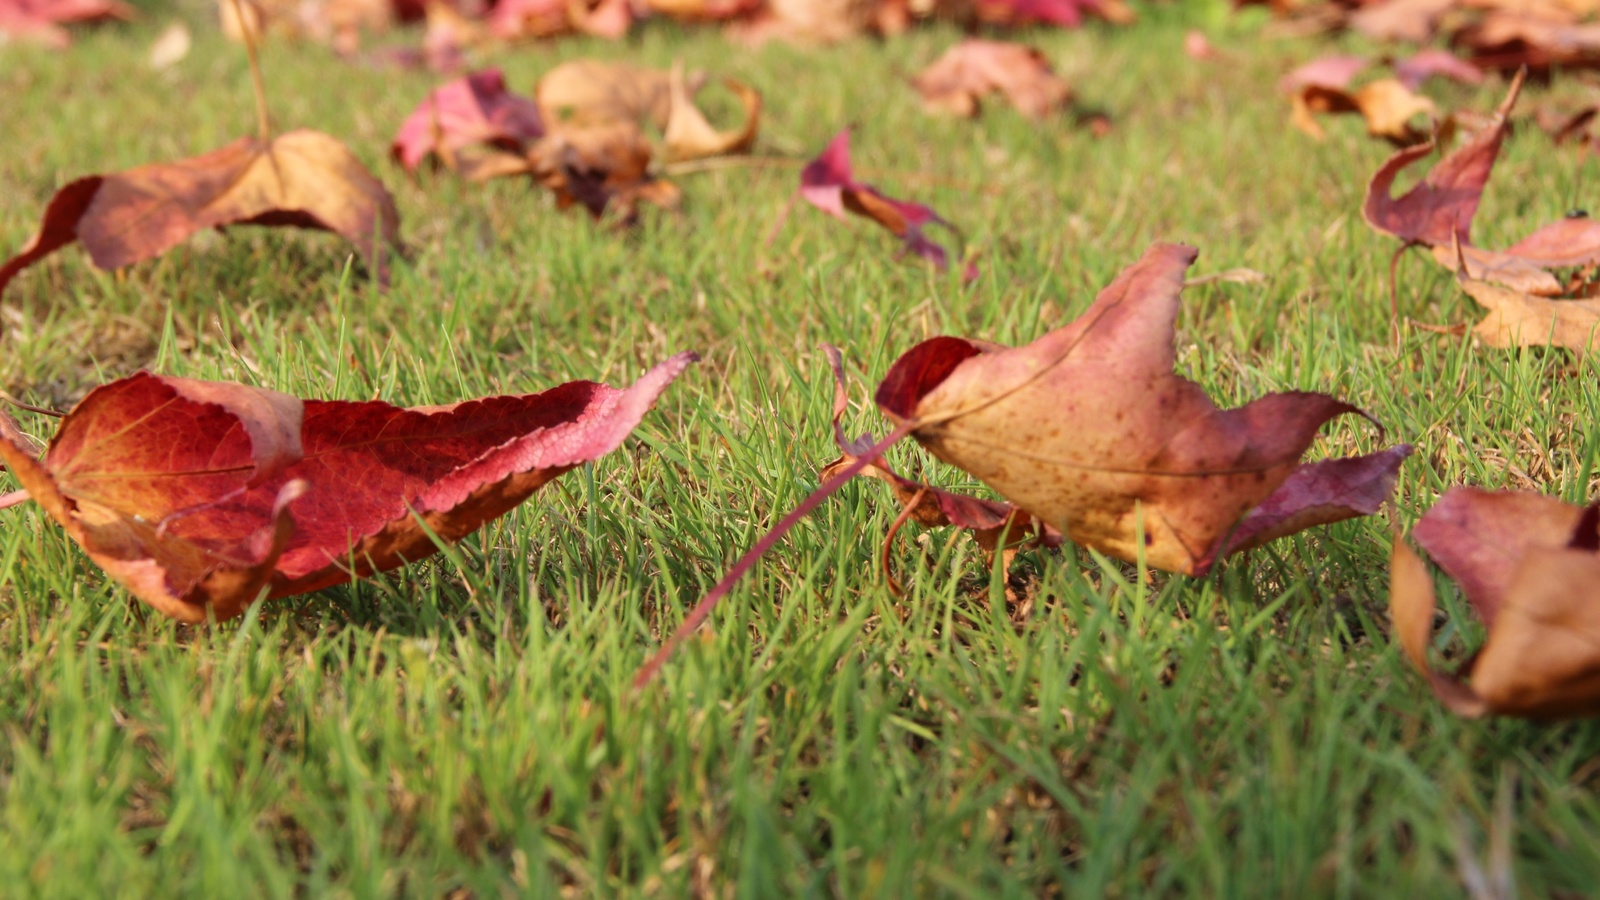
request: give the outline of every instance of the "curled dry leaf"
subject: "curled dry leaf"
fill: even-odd
[[[1523,76],[1519,73],[1490,123],[1470,140],[1435,164],[1419,183],[1399,198],[1391,197],[1392,186],[1399,172],[1431,153],[1436,143],[1431,141],[1396,152],[1374,175],[1368,187],[1362,215],[1371,227],[1407,243],[1429,247],[1437,262],[1476,281],[1489,281],[1535,296],[1556,296],[1564,290],[1561,282],[1547,270],[1600,262],[1600,227],[1583,218],[1559,221],[1543,227],[1503,252],[1472,246],[1470,228],[1506,133],[1508,115],[1520,92]]]
[[[911,81],[922,98],[925,109],[972,117],[978,113],[982,96],[991,92],[999,92],[1024,115],[1039,119],[1070,102],[1072,93],[1066,82],[1055,75],[1042,53],[1024,44],[969,38],[952,47]]]
[[[1403,146],[1426,140],[1426,135],[1411,124],[1418,116],[1437,117],[1437,108],[1430,99],[1416,94],[1396,79],[1379,79],[1353,91],[1309,83],[1299,88],[1293,97],[1292,122],[1303,132],[1318,140],[1325,139],[1325,133],[1316,119],[1317,114],[1357,113],[1365,120],[1368,134]]]
[[[810,204],[836,218],[846,220],[846,210],[876,222],[901,239],[905,250],[931,262],[942,269],[948,266],[948,255],[944,247],[927,237],[924,229],[936,224],[954,231],[954,227],[930,208],[921,204],[891,199],[871,186],[855,181],[849,154],[850,129],[844,129],[833,139],[823,153],[802,170],[800,194]],[[965,276],[970,280],[977,273],[970,264]]]
[[[717,130],[694,103],[694,92],[681,64],[675,64],[670,73],[669,112],[664,134],[665,157],[668,162],[684,161],[744,152],[751,148],[758,132],[762,102],[761,95],[754,88],[732,79],[725,79],[723,83],[739,100],[744,112],[744,122],[741,127],[726,131]]]
[[[533,101],[507,91],[502,72],[495,67],[470,74],[434,89],[405,120],[391,144],[391,154],[407,171],[414,171],[428,155],[438,155],[448,168],[458,168],[457,154],[467,148],[481,146],[518,154],[545,133],[538,107]]]
[[[94,390],[66,417],[41,461],[13,440],[0,439],[0,456],[28,492],[106,572],[139,598],[171,617],[188,622],[230,618],[255,601],[313,591],[423,558],[515,507],[550,479],[618,448],[663,390],[697,357],[686,352],[662,363],[624,391],[591,382],[572,382],[538,394],[488,398],[445,406],[402,409],[385,403],[305,400],[245,385],[137,374]]]
[[[332,231],[354,244],[377,279],[386,282],[389,252],[398,245],[398,214],[390,193],[341,142],[321,132],[297,129],[266,142],[246,137],[208,154],[176,162],[151,164],[119,173],[84,177],[59,189],[47,207],[39,233],[14,257],[0,266],[0,293],[20,270],[61,247],[79,240],[100,269],[116,269],[158,256],[202,229],[240,224],[291,226]]]
[[[1595,601],[1595,585],[1600,582],[1600,509],[1576,507],[1541,495],[1453,488],[1417,524],[1411,536],[1456,583],[1488,631],[1486,642],[1454,674],[1436,670],[1429,659],[1436,606],[1433,578],[1425,562],[1396,534],[1391,562],[1391,613],[1397,638],[1409,661],[1427,677],[1435,695],[1454,712],[1468,716],[1495,714],[1545,718],[1600,714],[1600,608]]]
[[[1197,255],[1190,246],[1159,244],[1117,278],[1076,321],[1021,348],[1005,348],[947,336],[925,341],[898,359],[877,389],[877,406],[936,456],[980,479],[1033,519],[1059,529],[1070,539],[1127,561],[1143,560],[1153,567],[1196,575],[1206,573],[1218,559],[1301,529],[1375,512],[1391,491],[1399,466],[1412,450],[1406,445],[1361,457],[1300,464],[1322,423],[1359,409],[1323,394],[1298,392],[1268,395],[1235,410],[1219,410],[1200,387],[1174,373],[1173,331],[1184,272]]]

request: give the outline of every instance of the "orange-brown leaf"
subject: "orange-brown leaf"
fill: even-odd
[[[62,187],[48,206],[38,235],[16,256],[0,267],[0,293],[20,270],[45,255],[75,240],[81,242],[97,267],[111,270],[156,257],[201,230],[236,224],[287,225],[332,231],[353,243],[378,279],[386,279],[388,254],[398,243],[398,214],[389,192],[338,140],[318,132],[301,130],[286,133],[265,144],[254,138],[243,138],[208,154],[171,163],[151,164],[115,174],[90,176]]]

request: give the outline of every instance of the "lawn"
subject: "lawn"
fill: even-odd
[[[262,606],[221,626],[177,626],[136,603],[31,503],[0,514],[0,883],[22,896],[1460,896],[1475,869],[1513,877],[1519,896],[1587,896],[1600,872],[1600,726],[1457,719],[1436,701],[1390,640],[1386,598],[1390,527],[1410,525],[1451,484],[1530,489],[1581,502],[1591,495],[1600,390],[1593,363],[1562,351],[1492,349],[1390,321],[1388,267],[1394,243],[1361,222],[1364,183],[1391,150],[1345,118],[1319,143],[1292,129],[1275,80],[1296,63],[1361,41],[1263,37],[1264,13],[1233,16],[1220,1],[1143,5],[1137,26],[1025,32],[1092,107],[1115,124],[1099,139],[1065,115],[1038,125],[993,102],[976,122],[925,115],[905,80],[960,36],[946,25],[823,49],[743,48],[708,30],[653,23],[621,43],[573,38],[490,55],[521,93],[558,61],[583,57],[690,64],[751,82],[768,102],[756,153],[795,160],[682,174],[682,211],[646,213],[635,231],[608,231],[515,178],[475,186],[442,171],[408,179],[387,158],[389,138],[438,76],[355,67],[316,45],[269,42],[262,57],[276,124],[319,128],[345,141],[396,195],[411,256],[381,291],[333,236],[251,227],[197,237],[155,261],[105,274],[74,246],[21,275],[0,302],[0,386],[27,403],[66,409],[97,384],[136,370],[257,384],[302,396],[432,404],[589,378],[623,384],[679,349],[703,354],[620,451],[560,478],[513,512],[436,557],[368,580]],[[881,483],[851,482],[777,546],[643,693],[629,679],[736,556],[813,488],[834,451],[826,342],[844,349],[853,399],[847,430],[886,433],[870,391],[898,354],[936,333],[1021,344],[1082,312],[1097,290],[1157,239],[1198,245],[1197,274],[1251,267],[1264,284],[1209,283],[1184,292],[1177,366],[1227,407],[1273,390],[1323,390],[1365,407],[1388,431],[1344,419],[1325,428],[1313,456],[1415,443],[1388,515],[1317,528],[1230,561],[1205,580],[1147,572],[1081,549],[1024,552],[1008,579],[957,533],[908,527],[893,551],[905,596],[890,593],[877,559],[898,506]],[[52,191],[75,176],[199,154],[255,128],[246,55],[217,33],[208,7],[150,5],[135,23],[78,31],[70,51],[0,46],[0,256],[28,240]],[[891,195],[925,201],[959,225],[983,272],[973,284],[896,254],[892,235],[799,205],[770,239],[806,160],[849,123],[859,170]],[[1507,143],[1474,235],[1497,247],[1592,199],[1595,158],[1524,128]],[[1472,322],[1480,314],[1445,272],[1417,253],[1400,263],[1400,312],[1422,323]],[[146,69],[148,45],[174,17],[192,23],[195,49],[170,71]],[[889,455],[898,468],[948,486],[985,490],[906,442]],[[1440,646],[1459,656],[1483,636],[1450,593]],[[1505,87],[1494,78],[1480,88],[1431,87],[1446,108],[1492,109]],[[1180,52],[1185,31],[1200,27],[1229,59],[1199,63]],[[19,412],[25,430],[47,438],[52,420]]]

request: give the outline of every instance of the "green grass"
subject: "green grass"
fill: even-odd
[[[333,237],[249,228],[199,238],[123,273],[99,273],[72,247],[20,277],[1,303],[0,384],[25,401],[67,407],[99,382],[138,369],[256,383],[305,396],[435,403],[592,377],[622,384],[677,349],[705,354],[620,452],[563,478],[445,555],[368,581],[268,605],[221,627],[178,627],[138,607],[30,504],[0,513],[0,884],[15,895],[606,896],[1460,896],[1459,857],[1485,857],[1493,828],[1508,829],[1523,896],[1588,895],[1600,870],[1600,727],[1455,719],[1398,656],[1385,619],[1388,522],[1378,518],[1317,529],[1230,562],[1209,580],[1149,574],[1083,551],[1025,553],[1009,584],[962,537],[910,528],[896,550],[907,596],[891,597],[875,558],[896,506],[879,483],[850,484],[773,551],[643,696],[627,680],[733,558],[812,488],[832,456],[825,341],[845,348],[858,401],[847,426],[883,434],[869,391],[899,352],[938,332],[1020,343],[1070,319],[1152,240],[1189,240],[1203,249],[1198,274],[1247,265],[1271,276],[1265,285],[1206,285],[1185,293],[1178,366],[1227,406],[1281,388],[1328,390],[1365,407],[1419,451],[1403,470],[1397,505],[1407,526],[1452,483],[1588,497],[1597,444],[1595,367],[1562,352],[1499,352],[1413,329],[1391,342],[1386,267],[1394,243],[1366,229],[1357,212],[1366,179],[1390,150],[1342,119],[1320,145],[1291,130],[1275,78],[1329,45],[1262,38],[1258,14],[1229,18],[1220,2],[1150,6],[1138,27],[1027,34],[1116,129],[1099,141],[1062,119],[1035,126],[996,102],[975,123],[924,116],[904,80],[958,36],[944,26],[828,49],[740,49],[711,32],[654,25],[623,45],[572,39],[493,55],[521,92],[556,61],[588,55],[707,67],[754,83],[769,103],[758,152],[806,157],[851,122],[857,165],[890,194],[926,201],[959,224],[985,272],[974,286],[894,256],[889,234],[798,207],[771,245],[763,242],[798,179],[791,168],[689,174],[681,214],[648,214],[634,234],[609,233],[514,180],[474,187],[439,172],[409,182],[385,159],[390,135],[436,78],[350,67],[316,46],[269,44],[263,56],[277,124],[320,128],[346,141],[395,191],[413,254],[385,294],[346,267],[349,248]],[[134,24],[81,32],[67,53],[0,47],[0,253],[27,240],[52,190],[77,175],[202,153],[254,128],[246,63],[199,8],[158,8]],[[1510,141],[1478,219],[1476,237],[1498,247],[1592,198],[1594,161],[1526,129]],[[1439,268],[1417,255],[1402,263],[1401,311],[1423,322],[1470,322],[1477,313]],[[195,24],[195,52],[170,72],[144,70],[146,47],[174,14]],[[1373,449],[1386,442],[1366,425],[1333,425],[1314,454]],[[1199,24],[1232,61],[1193,64],[1177,48]],[[1446,105],[1491,109],[1502,87],[1432,89]],[[1451,597],[1447,647],[1462,652],[1482,635]],[[891,455],[901,470],[967,484],[906,445]],[[26,429],[47,437],[51,421],[23,414]]]

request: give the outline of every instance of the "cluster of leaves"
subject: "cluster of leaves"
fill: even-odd
[[[1222,559],[1307,528],[1379,511],[1412,449],[1403,443],[1359,457],[1303,461],[1324,424],[1363,411],[1323,393],[1274,393],[1227,411],[1174,369],[1174,326],[1194,247],[1157,243],[1106,287],[1078,319],[1019,348],[943,336],[912,346],[886,372],[873,398],[893,427],[884,439],[847,437],[841,420],[849,405],[842,352],[828,347],[837,382],[833,429],[841,457],[823,467],[824,483],[734,565],[636,677],[642,685],[785,531],[857,474],[885,482],[902,509],[884,547],[906,521],[968,530],[983,549],[1009,560],[1019,547],[1073,544],[1144,567],[1203,577]],[[0,497],[0,509],[33,500],[133,595],[179,621],[226,619],[262,600],[315,590],[425,557],[519,504],[552,478],[618,448],[663,391],[696,357],[683,352],[623,389],[579,381],[536,393],[419,409],[296,398],[260,388],[139,373],[96,388],[65,417],[43,456],[12,419],[0,413],[0,460],[23,489]],[[745,110],[741,125],[719,130],[695,103],[709,79],[699,73],[578,60],[549,70],[527,97],[510,92],[499,69],[478,70],[432,90],[399,128],[390,153],[408,173],[430,160],[469,179],[529,177],[567,207],[632,223],[643,202],[670,208],[680,195],[661,167],[750,150],[758,137],[762,97],[752,86],[721,80]],[[1437,109],[1413,90],[1434,74],[1478,82],[1482,70],[1437,49],[1394,63],[1394,76],[1349,89],[1368,59],[1319,59],[1284,79],[1301,128],[1319,134],[1313,112],[1360,111],[1374,134],[1404,145],[1372,178],[1362,213],[1373,229],[1429,250],[1491,314],[1474,329],[1486,344],[1595,347],[1600,229],[1584,216],[1559,220],[1501,252],[1474,246],[1469,231],[1524,80],[1519,73],[1497,113],[1402,197],[1391,196],[1397,174],[1442,146],[1455,118],[1421,133],[1410,122]],[[1573,597],[1600,550],[1596,514],[1530,496],[1461,491],[1449,492],[1415,529],[1418,541],[1462,587],[1492,633],[1464,680],[1433,671],[1427,659],[1435,597],[1425,564],[1397,537],[1393,563],[1395,624],[1405,650],[1449,706],[1465,714],[1564,715],[1600,711],[1593,626]],[[379,283],[401,245],[395,204],[383,185],[337,139],[312,131],[272,132],[254,47],[282,9],[228,0],[256,79],[260,133],[199,157],[77,179],[55,193],[34,239],[0,269],[0,290],[27,265],[76,240],[103,269],[152,258],[201,230],[249,223],[329,230],[352,242]],[[1068,108],[1073,93],[1035,50],[1016,44],[969,38],[911,81],[929,110],[971,116],[992,92],[1036,120]],[[961,233],[928,205],[894,198],[855,177],[846,128],[801,170],[796,196],[839,220],[858,215],[893,233],[906,255],[977,278],[977,262],[937,241],[930,230]],[[365,23],[363,10],[489,29],[498,37],[626,30],[632,5],[506,0],[491,8],[363,6],[329,0],[297,15],[320,23]],[[785,32],[799,11],[859,30],[857,20],[827,5],[659,0],[655,13]],[[1077,23],[1086,11],[1115,17],[1114,0],[981,0],[954,13],[985,21]],[[895,473],[882,454],[906,437],[993,489],[998,501],[956,493]],[[1364,30],[1430,9],[1430,29],[1452,20],[1452,2],[1335,3],[1342,21]],[[904,0],[851,4],[884,31],[911,14]],[[1564,648],[1531,665],[1528,648],[1547,642]],[[1480,1],[1473,16],[1511,9]],[[1499,516],[1506,535],[1479,524]]]
[[[226,32],[235,37],[272,33],[327,42],[346,54],[356,55],[364,33],[386,30],[395,24],[422,21],[427,24],[421,48],[383,54],[378,58],[404,65],[424,65],[445,73],[458,68],[467,54],[507,42],[580,35],[616,40],[624,38],[641,19],[664,18],[687,24],[720,25],[733,40],[755,45],[773,39],[805,44],[826,44],[864,35],[886,36],[901,33],[920,20],[936,19],[992,27],[1043,25],[1075,27],[1092,18],[1117,23],[1131,22],[1134,16],[1122,0],[935,0],[931,3],[912,3],[907,0],[560,0],[352,0],[248,0],[241,13],[234,11],[234,0],[218,0]]]
[[[1399,41],[1419,44],[1446,42],[1462,52],[1483,69],[1511,72],[1523,67],[1542,71],[1556,65],[1564,69],[1600,66],[1600,29],[1590,20],[1598,10],[1592,0],[1234,0],[1234,7],[1265,6],[1294,23],[1297,32],[1351,30],[1378,41]]]

